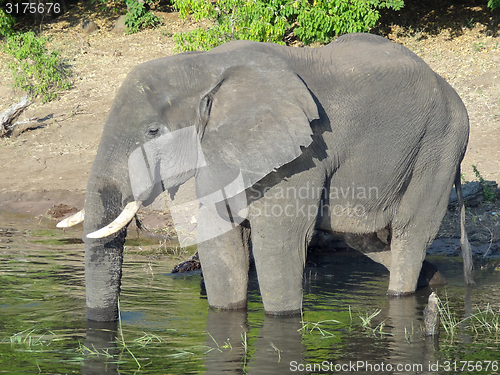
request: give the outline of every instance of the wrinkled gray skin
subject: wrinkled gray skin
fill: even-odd
[[[353,246],[390,270],[389,295],[402,295],[414,292],[427,248],[438,231],[454,182],[460,184],[459,167],[467,146],[469,130],[466,109],[455,91],[417,56],[403,47],[373,35],[351,33],[322,48],[297,48],[243,41],[231,42],[204,53],[190,53],[155,60],[139,65],[126,78],[115,99],[109,114],[88,183],[85,205],[84,235],[103,227],[116,218],[126,204],[134,200],[127,163],[130,155],[138,146],[169,132],[194,125],[208,166],[198,170],[179,174],[163,182],[163,188],[171,190],[196,174],[197,194],[203,196],[219,190],[230,183],[242,170],[249,204],[247,221],[230,231],[198,245],[209,303],[214,308],[237,309],[246,307],[250,242],[252,249],[265,311],[269,314],[288,314],[300,311],[302,302],[302,284],[307,245],[314,230],[348,233],[347,239]],[[116,321],[125,229],[99,240],[85,238],[87,316],[89,320]],[[172,165],[179,164],[185,156],[182,151],[168,153]],[[292,196],[284,199],[280,191],[299,192],[304,192],[297,200]],[[388,229],[391,236],[384,242],[374,233]],[[323,194],[305,193],[313,187],[323,189]],[[147,192],[153,196],[152,187],[143,188],[143,200]],[[305,205],[305,215],[297,205]],[[201,216],[197,226],[205,225]]]

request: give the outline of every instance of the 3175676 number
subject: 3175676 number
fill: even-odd
[[[43,3],[41,2],[37,4],[36,2],[18,3],[13,3],[9,2],[5,4],[6,9],[6,13],[10,14],[13,13],[19,14],[20,13],[26,14],[29,13],[33,14],[37,13],[40,14],[59,13],[61,12],[61,7],[59,3]]]
[[[443,364],[443,369],[446,371],[460,372],[471,371],[498,371],[499,366],[497,361],[492,361],[484,360],[482,361],[445,361]]]

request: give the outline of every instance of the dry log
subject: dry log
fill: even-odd
[[[32,103],[28,98],[27,95],[24,95],[19,102],[13,105],[2,113],[0,116],[0,137],[2,137],[10,134],[16,124],[13,124],[14,120]]]

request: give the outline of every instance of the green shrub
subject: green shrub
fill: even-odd
[[[489,8],[493,9],[500,8],[500,0],[489,0],[487,5],[488,5]]]
[[[13,75],[14,81],[14,85],[29,93],[29,95],[34,97],[39,96],[44,103],[57,98],[56,90],[65,89],[69,89],[71,85],[64,71],[60,68],[59,55],[57,51],[48,52],[46,46],[47,38],[38,37],[32,32],[27,32],[12,35],[7,38],[4,50],[7,54],[13,57],[14,61],[10,61],[7,66]]]
[[[119,13],[120,5],[127,4],[127,12],[125,15],[125,24],[127,27],[127,34],[130,34],[138,32],[143,29],[156,26],[162,22],[158,17],[148,10],[147,6],[155,2],[155,0],[146,0],[142,3],[136,0],[92,0],[93,3],[100,3],[102,10],[111,10]]]
[[[404,6],[403,1],[389,1],[385,2],[377,0],[368,1],[366,0],[353,0],[349,1],[341,0],[315,0],[312,6],[308,0],[301,0],[297,7],[292,7],[295,11],[297,26],[294,30],[294,34],[306,44],[316,41],[326,43],[330,41],[333,36],[347,33],[360,32],[365,32],[374,27],[380,16],[378,8],[392,8],[397,10]]]
[[[12,34],[13,32],[13,27],[15,23],[15,19],[11,14],[5,13],[3,9],[0,9],[0,36],[8,36]]]
[[[204,17],[213,22],[213,27],[206,29],[199,29],[189,32],[174,34],[174,39],[177,49],[182,51],[193,50],[208,50],[227,41],[237,39],[282,43],[288,23],[286,17],[278,11],[285,2],[281,0],[273,0],[269,3],[259,0],[218,0],[211,2],[204,0],[174,0],[174,5],[179,11],[181,17],[185,18],[191,13],[196,22]]]
[[[472,164],[472,168],[474,173],[480,184],[483,190],[483,194],[486,201],[491,202],[495,200],[496,196],[495,186],[490,182],[489,181],[485,181],[481,174],[477,168],[474,164]]]
[[[194,50],[201,49],[206,50],[230,40],[242,39],[267,42],[284,43],[285,35],[294,36],[306,44],[314,42],[327,43],[336,35],[352,32],[365,32],[376,25],[380,15],[378,9],[383,8],[391,8],[397,10],[404,6],[404,0],[392,0],[388,1],[374,0],[220,0],[209,1],[204,0],[174,0],[174,6],[179,12],[181,17],[185,18],[191,13],[195,21],[205,18],[212,22],[212,26],[206,30],[200,29],[189,32],[173,35],[178,50]]]
[[[127,14],[125,16],[125,24],[127,27],[127,34],[135,33],[142,29],[156,26],[160,23],[160,19],[146,8],[146,4],[151,2],[149,0],[145,0],[145,3],[141,3],[137,1],[133,0],[127,0],[128,10]]]

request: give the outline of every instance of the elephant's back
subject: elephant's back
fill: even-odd
[[[384,37],[366,33],[353,33],[343,35],[327,45],[321,48],[319,48],[339,56],[341,60],[356,60],[356,55],[358,58],[365,57],[375,63],[380,60],[393,60],[397,57],[401,63],[404,60],[410,61],[412,60],[426,65],[424,61],[409,49]],[[354,55],[354,59],[349,57]]]

